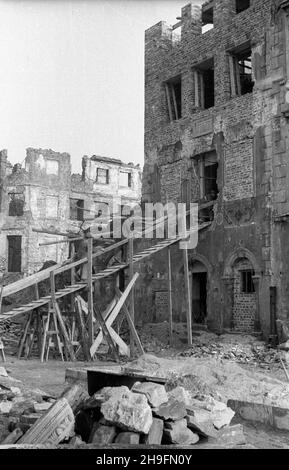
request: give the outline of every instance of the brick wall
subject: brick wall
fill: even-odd
[[[256,293],[243,293],[241,287],[241,277],[240,270],[252,269],[252,265],[246,260],[240,260],[235,264],[234,269],[234,300],[233,317],[234,329],[238,331],[246,332],[250,332],[254,331],[254,323],[256,312]]]

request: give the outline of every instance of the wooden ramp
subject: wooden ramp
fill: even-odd
[[[23,279],[10,284],[4,288],[3,297],[6,297],[25,288],[32,286],[48,278],[46,271],[45,270]],[[4,320],[10,319],[28,312],[39,307],[46,305],[51,301],[51,295],[48,295],[0,314],[0,322]],[[146,258],[153,255],[167,247],[177,243],[183,239],[180,237],[171,239],[167,239],[154,245],[153,246],[138,253],[133,256],[133,262],[134,264],[141,261]],[[112,275],[128,267],[130,263],[119,263],[92,275],[92,280],[96,281]],[[55,296],[57,300],[65,296],[81,290],[88,285],[84,282],[79,282],[60,290],[56,291]],[[57,275],[59,266],[55,266],[48,268],[49,274],[55,271]],[[63,266],[68,271],[74,263]]]

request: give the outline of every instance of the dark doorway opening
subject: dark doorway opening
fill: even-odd
[[[9,236],[7,237],[8,241],[8,272],[21,272],[21,241],[22,237],[20,236]]]
[[[192,273],[192,297],[193,323],[201,324],[205,324],[207,315],[207,272],[198,272],[196,273]]]

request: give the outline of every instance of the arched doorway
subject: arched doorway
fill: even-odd
[[[255,271],[252,264],[248,258],[243,257],[236,259],[232,267],[233,269],[233,290],[234,294],[233,315],[233,326],[234,330],[242,332],[253,332],[254,330],[257,308],[257,297],[254,282]]]

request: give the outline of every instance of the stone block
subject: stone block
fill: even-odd
[[[61,398],[54,403],[51,407],[27,432],[20,440],[19,443],[24,444],[47,444],[54,445],[58,444],[65,439],[72,437],[74,433],[74,425],[75,421],[73,411],[65,398]]]
[[[232,426],[228,426],[219,431],[217,436],[216,439],[217,442],[223,445],[241,445],[246,444],[246,439],[244,435],[243,428],[242,424],[237,424]]]
[[[0,376],[7,377],[8,377],[8,374],[5,368],[1,366],[0,367]]]
[[[171,397],[167,403],[161,405],[157,408],[153,408],[153,413],[157,416],[165,420],[172,420],[174,421],[179,420],[183,418],[187,415],[187,412],[185,404],[179,401],[172,397]]]
[[[189,406],[191,402],[191,397],[189,392],[181,386],[179,386],[175,388],[167,393],[167,394],[169,398],[173,398],[181,402],[185,403],[185,405]]]
[[[0,404],[0,413],[5,414],[9,414],[13,406],[13,403],[10,401],[1,401]]]
[[[199,440],[199,436],[193,432],[189,428],[188,430],[186,419],[182,419],[177,421],[172,422],[168,422],[165,424],[164,435],[169,442],[173,444],[185,445],[189,445],[196,444]]]
[[[109,423],[114,424],[125,430],[148,434],[149,431],[152,424],[152,412],[145,396],[141,394],[132,393],[127,387],[114,387],[115,393],[111,395],[109,399],[101,405],[101,412],[105,418]],[[126,389],[128,390],[117,390],[120,389]]]
[[[147,399],[149,404],[153,407],[158,407],[169,400],[164,386],[160,384],[152,382],[136,382],[133,386],[131,390],[132,392],[137,393],[144,394]]]
[[[115,443],[128,444],[133,444],[137,445],[139,444],[140,436],[138,433],[130,432],[122,432],[120,433],[119,433],[115,440]]]
[[[98,425],[100,424],[96,423],[96,426],[93,427],[89,441],[90,443],[101,444],[105,445],[113,442],[114,439],[116,435],[116,427],[114,426]]]
[[[144,444],[149,445],[160,445],[162,441],[163,432],[164,428],[164,424],[163,420],[157,418],[153,418],[153,422],[148,435],[146,435],[143,441]]]
[[[204,413],[201,409],[201,411],[197,411],[192,415],[188,415],[187,418],[187,426],[195,432],[196,432],[204,437],[211,437],[216,438],[218,434],[218,432],[214,426],[212,420],[210,416],[211,413],[205,410],[204,409]]]
[[[32,413],[30,414],[25,414],[20,416],[20,423],[22,423],[30,426],[34,424],[42,415],[41,413]]]
[[[35,403],[34,406],[34,410],[36,413],[41,412],[47,411],[52,405],[53,404],[48,402],[45,402],[41,403]]]
[[[214,411],[212,413],[212,417],[213,425],[214,425],[216,429],[220,429],[224,427],[225,426],[229,426],[229,425],[235,414],[235,412],[230,408],[226,407],[226,409]]]

